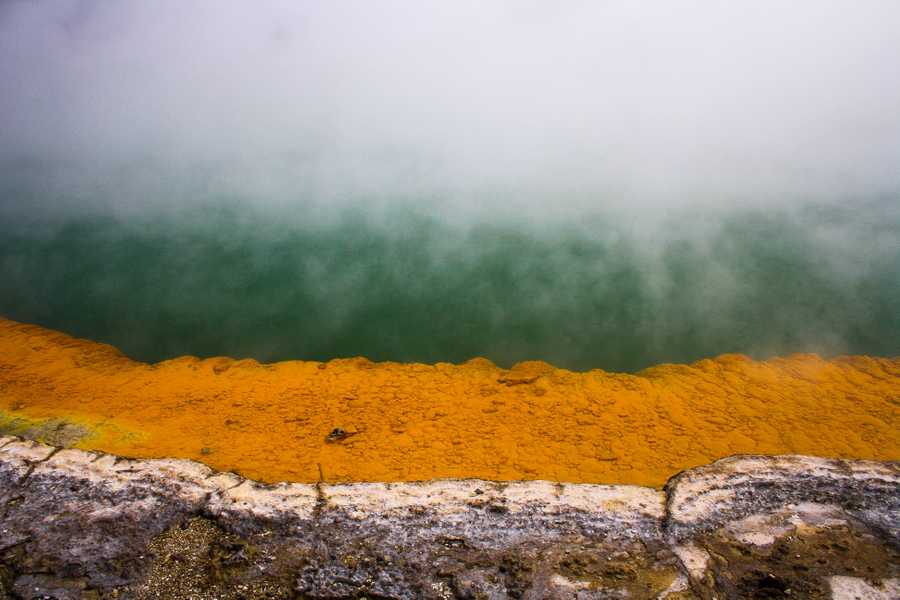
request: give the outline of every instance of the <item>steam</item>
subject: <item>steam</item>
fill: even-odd
[[[599,203],[625,203],[654,209],[672,202],[785,202],[785,198],[866,196],[896,192],[900,147],[900,10],[894,2],[804,2],[672,3],[656,8],[631,2],[571,3],[554,8],[540,3],[484,2],[267,2],[227,6],[211,1],[142,2],[73,1],[4,3],[0,24],[0,76],[7,83],[0,97],[1,156],[5,163],[18,160],[49,161],[93,193],[113,176],[125,188],[116,202],[164,203],[165,193],[152,180],[176,180],[188,197],[204,187],[261,202],[338,202],[361,198],[429,197],[470,211],[476,205],[516,202],[541,211],[550,197],[556,206],[590,211]],[[502,199],[490,200],[491,191],[513,192]]]
[[[797,351],[899,353],[900,326],[888,306],[898,305],[900,150],[900,6],[895,2],[619,2],[267,2],[59,0],[51,3],[14,0],[0,6],[0,237],[1,312],[117,343],[139,357],[157,359],[186,352],[248,354],[267,359],[362,354],[380,358],[439,360],[486,354],[501,362],[538,357],[578,366],[638,368],[656,360],[685,360],[729,350],[764,355]],[[429,306],[453,294],[462,299],[451,313],[455,320],[472,317],[463,342],[428,322]],[[109,315],[118,303],[175,328],[144,335]],[[155,251],[136,281],[108,252]],[[344,245],[379,257],[330,258],[322,244]],[[83,318],[43,296],[66,297],[97,317]],[[372,315],[370,302],[402,305],[386,320]],[[283,341],[283,327],[259,328],[264,320],[284,324],[307,343]],[[508,277],[517,296],[506,295],[484,278]],[[238,246],[241,258],[227,275],[218,265]],[[298,317],[290,297],[316,315],[318,326]],[[200,304],[217,316],[220,326],[201,326]],[[763,334],[748,323],[769,314],[772,332]],[[264,291],[257,304],[247,286],[264,275]],[[268,267],[279,247],[293,262]],[[598,343],[628,346],[622,353],[595,349]],[[206,281],[216,293],[193,289],[190,281]],[[375,251],[354,237],[382,241]],[[414,328],[434,341],[423,345]],[[82,273],[77,285],[65,274]],[[143,301],[127,292],[142,288]]]

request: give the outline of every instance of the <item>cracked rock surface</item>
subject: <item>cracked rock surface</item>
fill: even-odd
[[[574,598],[900,598],[900,465],[896,463],[835,460],[798,456],[736,456],[678,474],[661,490],[632,486],[467,480],[441,480],[421,483],[293,484],[263,485],[186,460],[132,460],[7,437],[0,441],[0,598],[236,599],[241,598]]]

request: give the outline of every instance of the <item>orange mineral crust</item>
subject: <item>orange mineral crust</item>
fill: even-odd
[[[360,358],[315,362],[292,361],[266,365],[250,360],[180,358],[153,365],[132,361],[110,346],[79,339],[31,325],[0,319],[0,405],[8,422],[64,422],[89,433],[76,446],[136,457],[177,457],[193,459],[263,481],[396,481],[440,478],[533,479],[659,486],[678,471],[736,453],[789,453],[895,461],[900,455],[900,358],[844,357],[826,361],[812,354],[758,362],[736,354],[686,365],[659,365],[635,375],[594,371],[577,373],[530,361],[506,371],[481,358],[460,365],[375,363]],[[334,428],[342,428],[347,434],[326,439]]]

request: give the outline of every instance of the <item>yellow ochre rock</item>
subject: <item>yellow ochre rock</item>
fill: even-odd
[[[439,478],[528,479],[659,486],[678,471],[737,453],[779,454],[784,453],[896,461],[900,454],[900,358],[842,357],[826,361],[812,354],[758,361],[739,355],[725,355],[687,365],[660,365],[634,375],[595,370],[579,374],[533,360],[505,370],[480,357],[460,365],[376,363],[361,358],[260,364],[252,360],[179,358],[152,365],[130,360],[113,347],[0,318],[0,406],[4,423],[51,423],[57,433],[64,422],[87,434],[76,442],[77,447],[136,457],[175,457],[192,459],[262,481],[409,481]]]

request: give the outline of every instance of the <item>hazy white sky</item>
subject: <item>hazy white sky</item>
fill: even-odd
[[[462,206],[521,202],[540,207],[589,207],[605,202],[644,206],[691,201],[788,203],[800,198],[831,199],[894,193],[900,189],[900,1],[562,2],[380,2],[50,0],[39,2],[6,0],[0,8],[0,158],[8,175],[20,164],[36,165],[41,176],[97,190],[126,172],[131,199],[151,204],[164,194],[160,182],[189,181],[188,187],[289,202],[298,196],[336,204],[352,197],[390,198],[419,195]]]

